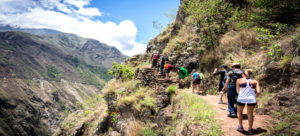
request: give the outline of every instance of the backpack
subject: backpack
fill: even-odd
[[[169,60],[167,56],[163,56],[162,58],[163,62],[168,61],[169,61]]]
[[[232,84],[235,85],[237,80],[237,79],[242,78],[243,71],[239,70],[232,70],[231,81]]]
[[[203,81],[204,77],[203,73],[198,73],[201,81],[202,79]]]
[[[223,79],[224,83],[225,83],[228,78],[229,74],[228,73],[233,70],[231,69],[227,70],[225,70],[225,75]]]
[[[159,58],[159,54],[155,53],[157,54],[154,54],[153,59],[155,59],[155,60]]]
[[[194,79],[198,79],[203,80],[204,78],[204,77],[203,73],[196,72],[196,77],[194,77]],[[193,75],[194,75],[194,74],[193,73]]]
[[[173,70],[174,66],[170,64],[166,64],[166,69],[169,70]]]

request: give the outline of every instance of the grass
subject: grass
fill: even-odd
[[[285,108],[278,111],[274,111],[270,114],[276,119],[274,120],[273,120],[275,125],[271,128],[269,132],[266,134],[264,135],[278,135],[283,136],[287,135],[292,136],[300,135],[300,131],[296,126],[292,127],[293,125],[297,125],[300,121],[300,114],[295,113],[290,111],[294,111],[289,108]],[[297,108],[296,106],[295,108]]]
[[[171,95],[176,93],[176,89],[177,89],[176,85],[170,85],[167,89],[167,93]]]
[[[282,57],[280,61],[279,62],[279,68],[283,68],[287,66],[289,64],[291,64],[289,63],[293,60],[294,56],[292,55],[288,55],[283,57]]]
[[[144,127],[141,132],[142,136],[157,136],[157,133],[152,129],[148,127]]]
[[[189,116],[191,120],[190,124],[191,123],[199,123],[207,129],[203,130],[199,130],[199,131],[203,131],[205,135],[217,136],[221,135],[222,132],[220,127],[219,125],[214,118],[215,113],[211,105],[209,105],[206,101],[202,99],[198,96],[187,92],[184,92],[177,96],[182,98],[182,100],[180,103],[180,107],[184,108],[183,109],[183,112]]]
[[[156,108],[156,102],[155,98],[152,97],[148,95],[146,96],[145,97],[140,103],[142,106],[152,108],[152,109]]]
[[[275,95],[275,93],[265,92],[261,93],[261,95],[257,98],[258,104],[258,109],[260,109],[264,107]]]

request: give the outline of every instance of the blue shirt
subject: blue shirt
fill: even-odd
[[[192,74],[195,80],[198,76],[199,76],[197,72],[196,72]]]

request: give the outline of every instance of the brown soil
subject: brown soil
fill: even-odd
[[[238,121],[237,118],[231,118],[227,117],[228,112],[227,110],[227,101],[226,97],[223,97],[223,100],[226,104],[218,104],[218,97],[215,95],[206,95],[204,96],[199,96],[202,98],[207,101],[207,102],[213,106],[216,112],[215,119],[219,121],[221,125],[223,133],[226,136],[242,136],[247,135],[247,132],[241,133],[241,132],[236,131],[238,125]],[[254,134],[252,135],[260,135],[268,131],[268,126],[271,119],[271,117],[266,115],[259,115],[255,113],[254,114],[254,126],[253,124]],[[243,124],[245,130],[247,131],[248,129],[247,111],[246,106],[243,113],[244,117]]]

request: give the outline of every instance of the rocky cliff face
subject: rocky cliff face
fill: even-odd
[[[111,66],[111,63],[115,61],[120,63],[125,60],[126,56],[122,55],[116,48],[105,45],[95,40],[82,38],[75,35],[67,34],[62,34],[47,36],[37,36],[21,32],[2,32],[0,35],[0,111],[0,135],[50,135],[54,133],[62,119],[67,115],[73,111],[80,108],[82,103],[97,96],[107,81],[111,78],[107,73],[107,68]]]

